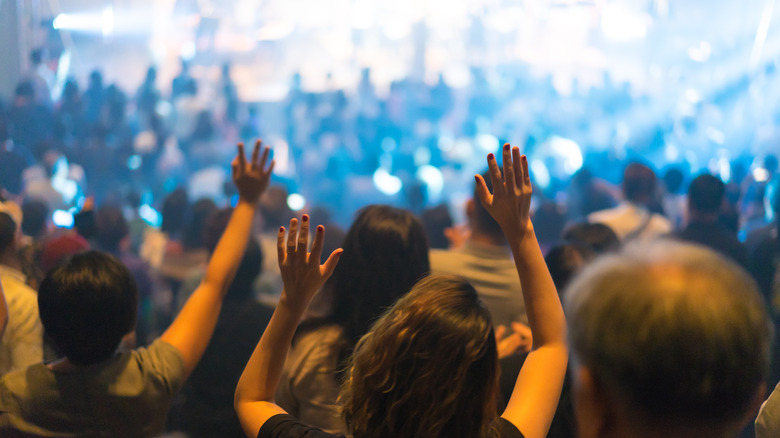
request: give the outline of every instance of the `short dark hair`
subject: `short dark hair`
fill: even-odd
[[[572,283],[565,293],[565,305],[573,363],[590,368],[595,380],[608,395],[624,405],[639,427],[654,425],[671,428],[708,426],[727,429],[734,428],[748,411],[769,370],[772,327],[763,302],[750,275],[737,265],[705,247],[668,241],[661,241],[641,246],[630,246],[617,254],[604,256],[590,264]]]
[[[477,187],[475,183],[473,196],[474,212],[474,223],[473,225],[477,227],[479,231],[492,237],[499,239],[503,241],[505,238],[500,226],[484,207],[481,202],[477,192]],[[491,182],[489,171],[485,171],[481,175],[488,189],[492,194],[493,190],[492,181]]]
[[[23,234],[33,237],[38,237],[45,233],[49,214],[49,209],[46,203],[36,199],[29,199],[24,201],[22,208],[23,217],[21,226]]]
[[[14,240],[17,227],[16,223],[10,215],[4,212],[0,212],[0,253],[4,252],[12,244]]]
[[[566,228],[562,234],[562,239],[568,243],[582,244],[586,246],[596,253],[601,254],[619,249],[620,245],[620,241],[613,229],[607,225],[602,223],[595,223],[582,222],[573,224]]]
[[[98,209],[95,215],[96,239],[102,250],[110,252],[115,252],[119,250],[120,243],[129,233],[129,227],[121,208],[113,205],[105,205]]]
[[[688,199],[690,207],[701,213],[717,213],[720,209],[722,205],[725,192],[725,184],[718,178],[709,174],[703,174],[696,177],[689,186],[688,191]]]
[[[49,272],[41,283],[38,294],[38,303],[41,321],[47,334],[52,338],[57,348],[75,365],[89,365],[103,361],[111,357],[123,336],[135,327],[138,298],[136,282],[128,269],[116,258],[108,254],[96,251],[88,251],[73,256],[63,264]]]
[[[657,182],[657,177],[651,168],[641,163],[634,162],[627,165],[624,171],[622,186],[625,198],[630,201],[641,202],[647,202],[652,199],[655,193]]]

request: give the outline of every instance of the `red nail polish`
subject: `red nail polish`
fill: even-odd
[[[324,231],[324,227],[323,225],[319,225],[317,228],[317,230],[321,232]]]
[[[488,154],[488,160],[493,160],[494,158],[494,157],[493,153],[489,153],[491,154]]]
[[[284,231],[284,227],[282,225],[279,230],[279,232],[283,232]]]
[[[505,143],[503,147],[505,151],[510,149],[510,147],[509,143]]]
[[[306,215],[302,215],[304,216],[302,218],[303,222],[307,222],[309,219],[310,218]]]

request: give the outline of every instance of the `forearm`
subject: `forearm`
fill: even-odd
[[[233,278],[243,256],[251,231],[255,210],[255,204],[239,200],[232,214],[228,224],[215,249],[209,261],[203,283],[212,286],[214,290],[219,290],[224,294]]]
[[[515,263],[522,287],[524,301],[529,322],[533,335],[534,348],[553,343],[566,344],[566,323],[558,294],[545,262],[532,226],[530,226],[521,239],[513,238],[508,234]]]
[[[284,364],[291,341],[305,308],[301,306],[293,306],[282,300],[276,308],[272,317],[260,340],[248,362],[239,380],[235,395],[235,404],[263,401],[272,402],[278,386]]]

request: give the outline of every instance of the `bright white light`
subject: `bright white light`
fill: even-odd
[[[398,177],[391,175],[383,168],[378,168],[373,175],[373,181],[376,188],[383,194],[391,196],[397,194],[402,188],[402,181]]]
[[[427,187],[429,200],[432,199],[437,199],[441,194],[443,190],[444,180],[442,173],[438,168],[430,165],[425,165],[420,167],[419,167],[416,173],[417,178],[425,183]]]
[[[764,168],[760,167],[756,167],[752,172],[754,180],[757,182],[766,182],[769,178],[769,172]]]
[[[563,160],[563,169],[567,174],[572,175],[582,167],[583,162],[583,158],[581,150],[578,144],[572,140],[556,136],[553,136],[549,142],[550,149],[554,154]]]
[[[55,30],[64,30],[99,33],[103,31],[102,14],[100,13],[94,12],[92,13],[85,13],[69,14],[61,13],[54,18],[52,25]]]
[[[161,224],[161,215],[153,208],[147,204],[143,204],[139,209],[139,216],[148,224],[153,227],[159,227]]]
[[[430,150],[426,147],[420,147],[415,150],[414,155],[414,162],[416,166],[423,166],[430,163],[431,158],[431,154]]]
[[[196,45],[194,41],[189,41],[184,43],[181,49],[181,58],[185,60],[192,60],[195,56],[197,52]]]
[[[721,157],[719,160],[719,166],[718,173],[721,180],[725,183],[730,182],[731,178],[731,166],[729,160],[725,157]]]
[[[293,23],[283,22],[274,22],[263,26],[257,31],[256,38],[259,41],[270,41],[281,40],[291,35],[295,29],[295,25]]]
[[[287,198],[287,204],[290,209],[294,211],[299,211],[303,209],[306,203],[305,198],[301,194],[295,193],[291,193]]]
[[[476,143],[479,148],[483,151],[488,153],[497,151],[499,146],[499,140],[495,136],[488,134],[481,134],[476,136]]]
[[[711,45],[705,41],[701,41],[698,46],[690,47],[688,50],[688,55],[693,61],[700,62],[706,62],[709,58],[711,54]]]
[[[74,224],[74,218],[72,214],[67,211],[61,210],[55,210],[52,216],[52,221],[55,226],[63,228],[72,228]]]
[[[114,13],[113,8],[110,4],[104,8],[102,12],[101,23],[101,28],[103,36],[106,37],[110,36],[113,32],[114,28]]]
[[[601,18],[601,30],[607,38],[618,41],[625,41],[643,38],[647,35],[647,28],[644,15],[633,11],[628,10],[618,5],[608,4],[604,8]]]
[[[725,142],[725,134],[721,131],[713,127],[708,127],[706,130],[706,134],[708,138],[713,142],[722,146]]]
[[[538,186],[544,189],[548,187],[550,183],[551,179],[549,171],[546,165],[540,160],[531,160],[530,166],[534,181]]]

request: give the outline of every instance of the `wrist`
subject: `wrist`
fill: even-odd
[[[304,314],[311,300],[309,299],[302,299],[291,298],[284,289],[278,302],[277,307],[282,307],[292,313],[298,315],[299,319]]]

